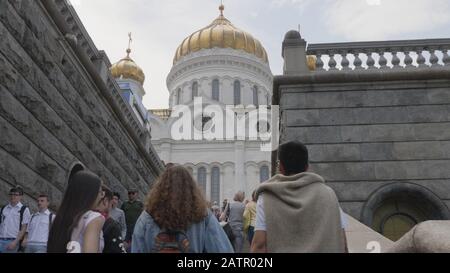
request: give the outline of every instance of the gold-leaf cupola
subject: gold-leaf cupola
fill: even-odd
[[[236,27],[227,19],[223,15],[224,8],[223,4],[219,7],[220,13],[219,17],[206,27],[192,34],[183,40],[176,52],[173,63],[177,63],[181,58],[190,54],[191,53],[199,51],[203,49],[222,48],[228,48],[238,50],[242,50],[257,57],[264,62],[268,64],[268,57],[266,51],[259,40],[255,38],[250,34]]]
[[[114,78],[119,79],[131,79],[136,81],[143,85],[145,80],[145,75],[142,69],[130,58],[131,48],[131,41],[132,43],[131,32],[129,35],[129,45],[127,51],[127,56],[111,66],[110,70]]]

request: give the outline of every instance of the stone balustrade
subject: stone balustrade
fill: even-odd
[[[316,57],[316,71],[335,71],[339,70],[343,71],[358,70],[389,69],[422,68],[450,66],[450,58],[449,54],[450,46],[450,39],[428,39],[424,40],[410,40],[392,41],[370,42],[339,43],[319,44],[308,44],[307,54]]]

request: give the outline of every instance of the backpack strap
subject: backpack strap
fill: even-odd
[[[49,220],[49,225],[48,232],[50,237],[50,231],[52,224],[53,220],[52,222],[53,218],[53,215],[55,215],[51,212],[50,211]]]
[[[0,211],[0,225],[2,223],[3,217],[3,211],[6,206],[3,206]]]
[[[21,209],[20,210],[20,214],[19,229],[19,233],[22,227],[22,225],[24,213],[27,208],[27,206],[23,205]]]
[[[35,216],[35,215],[34,213],[31,217],[30,222],[29,220],[29,225],[30,225]]]

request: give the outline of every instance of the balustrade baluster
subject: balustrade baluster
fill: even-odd
[[[404,62],[405,64],[405,68],[411,67],[415,67],[412,65],[413,61],[413,60],[410,54],[413,52],[410,51],[405,51],[405,58]]]
[[[392,54],[393,55],[392,62],[393,67],[392,68],[394,69],[401,68],[400,65],[401,60],[400,59],[398,56],[398,52],[397,51],[393,51]]]
[[[318,51],[317,55],[316,66],[316,70],[319,71],[323,71],[324,69],[324,63],[322,59],[322,53],[319,53]]]
[[[423,54],[423,49],[419,49],[415,52],[418,54],[417,62],[420,68],[421,67],[429,67],[425,64],[426,62],[426,60]]]
[[[350,66],[349,68],[350,62],[348,58],[347,59],[348,52],[346,51],[342,51],[341,53],[342,59],[341,63],[342,67],[342,70],[347,71],[347,70],[351,70]]]
[[[450,66],[450,55],[448,53],[448,49],[444,49],[446,48],[442,49],[443,55],[443,62],[445,66]]]
[[[436,51],[438,50],[430,48],[430,51],[429,49],[431,56],[430,54],[430,59],[431,67],[434,67],[439,66],[438,61],[439,63],[439,59],[437,55],[436,56]]]
[[[388,61],[385,56],[385,54],[386,50],[381,50],[379,53],[380,56],[379,61],[380,69],[384,69],[388,68],[387,65]]]
[[[368,67],[368,69],[373,69],[377,68],[375,66],[375,60],[372,55],[373,55],[372,51],[367,51],[366,53],[368,58],[366,63]]]
[[[337,70],[336,65],[337,67],[337,63],[334,57],[335,57],[335,54],[334,53],[330,53],[329,56],[330,56],[329,67],[330,67],[329,70],[332,71]]]
[[[359,56],[361,54],[357,52],[354,53],[355,58],[354,62],[355,68],[355,70],[360,70],[365,69],[362,66],[362,61]]]

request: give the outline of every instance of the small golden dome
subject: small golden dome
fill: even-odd
[[[307,58],[307,65],[310,71],[315,71],[316,69],[316,67],[317,57],[313,55],[308,55]]]
[[[219,8],[221,15],[206,27],[194,33],[185,39],[178,48],[175,55],[173,63],[177,62],[183,57],[191,53],[196,52],[202,49],[209,49],[217,47],[220,48],[229,48],[237,50],[243,50],[248,53],[252,54],[259,58],[268,64],[268,57],[266,51],[260,42],[250,34],[237,28],[227,19],[223,15],[224,6],[222,4]]]
[[[129,45],[127,51],[127,56],[111,66],[110,70],[114,78],[132,79],[137,81],[143,85],[145,80],[145,75],[140,67],[130,58],[131,48],[131,44],[132,40],[131,33],[129,33]]]

